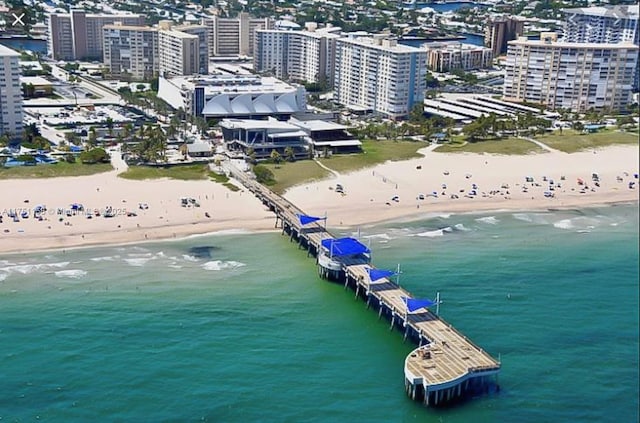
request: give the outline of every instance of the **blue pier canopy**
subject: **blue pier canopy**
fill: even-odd
[[[385,278],[396,275],[395,271],[386,270],[370,268],[368,270],[367,268],[371,282],[374,282],[380,279]]]
[[[330,238],[322,240],[322,247],[323,247],[330,252],[331,256],[341,256],[361,254],[365,254],[370,253],[369,248],[356,239],[349,237],[344,238],[334,239]]]
[[[327,219],[324,217],[318,217],[301,214],[297,214],[300,221],[300,224],[303,225],[303,226],[317,221]]]
[[[415,299],[404,297],[402,297],[405,301],[407,307],[407,311],[410,313],[414,312],[422,308],[428,308],[437,304],[437,302],[429,299]]]

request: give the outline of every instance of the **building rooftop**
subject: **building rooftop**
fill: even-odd
[[[198,39],[197,35],[190,34],[183,32],[175,30],[163,30],[165,29],[161,30],[161,33],[169,35],[176,38],[189,39]]]
[[[0,45],[0,56],[6,57],[7,56],[12,56],[19,57],[20,55],[19,53],[1,44]]]
[[[287,122],[281,121],[275,119],[261,120],[239,119],[223,119],[219,124],[221,127],[229,129],[236,129],[253,130],[262,129],[283,131],[295,133],[299,132],[300,128]],[[306,134],[303,133],[301,136]]]
[[[328,121],[318,120],[300,121],[292,119],[292,123],[297,126],[312,132],[317,131],[333,131],[346,130],[349,129],[345,126],[334,122]]]
[[[103,26],[103,29],[118,29],[132,31],[154,31],[152,32],[158,31],[158,28],[146,26],[126,25],[124,25],[117,23],[116,24],[106,25]]]
[[[23,84],[31,84],[35,86],[52,86],[53,84],[48,80],[40,76],[20,76],[20,83]]]
[[[338,39],[339,42],[344,42],[363,46],[384,51],[388,51],[396,53],[410,53],[425,52],[421,49],[401,44],[398,44],[396,39],[371,36],[356,36],[346,33],[347,37]]]
[[[604,6],[578,8],[562,9],[565,14],[579,14],[591,16],[619,18],[638,19],[639,17],[639,5],[626,5]]]
[[[510,41],[507,43],[510,45],[545,46],[564,48],[587,49],[638,49],[638,46],[630,42],[612,43],[582,43],[572,42],[556,41],[534,40],[529,40],[525,37],[520,37],[516,40]]]
[[[172,78],[169,81],[173,84],[184,89],[194,90],[197,87],[205,87],[205,93],[243,93],[266,92],[273,92],[292,91],[294,87],[274,77],[262,77],[255,75],[221,75],[206,75],[184,76]]]

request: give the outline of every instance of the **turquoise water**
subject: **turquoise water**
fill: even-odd
[[[442,295],[441,315],[493,355],[502,359],[501,391],[449,409],[427,409],[405,397],[402,364],[412,345],[402,343],[402,336],[341,286],[317,279],[313,260],[279,234],[226,234],[142,245],[0,257],[0,415],[3,421],[203,421],[226,422],[263,421],[410,421],[485,422],[596,421],[633,422],[638,421],[638,206],[621,206],[577,211],[440,216],[416,222],[360,228],[362,236],[370,241],[375,265],[385,269],[401,264],[400,283],[418,296]]]

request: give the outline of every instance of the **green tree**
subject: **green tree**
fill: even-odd
[[[267,167],[260,165],[256,165],[253,169],[257,182],[268,185],[273,184],[275,181],[273,173]]]
[[[88,141],[87,141],[90,148],[94,148],[97,144],[97,136],[96,132],[95,127],[91,127],[88,137]]]
[[[282,158],[280,153],[277,150],[273,149],[270,154],[270,159],[277,165],[281,162]]]
[[[285,159],[286,161],[293,162],[295,161],[295,155],[294,151],[292,147],[288,146],[289,147],[286,147],[284,151]]]
[[[85,164],[105,163],[110,161],[110,157],[108,153],[102,148],[95,148],[90,150],[82,152],[79,157],[80,161]]]

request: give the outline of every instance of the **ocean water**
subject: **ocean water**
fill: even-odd
[[[341,286],[318,279],[314,261],[280,234],[227,233],[160,243],[4,256],[0,260],[0,417],[4,421],[86,422],[95,421],[325,422],[330,421],[396,422],[415,421],[476,422],[638,421],[638,206],[621,206],[586,210],[436,216],[419,221],[358,228],[362,238],[371,243],[374,264],[381,268],[402,267],[399,283],[418,296],[442,295],[441,315],[501,361],[500,391],[448,409],[428,409],[406,397],[403,382],[403,360],[413,347],[352,294]]]

